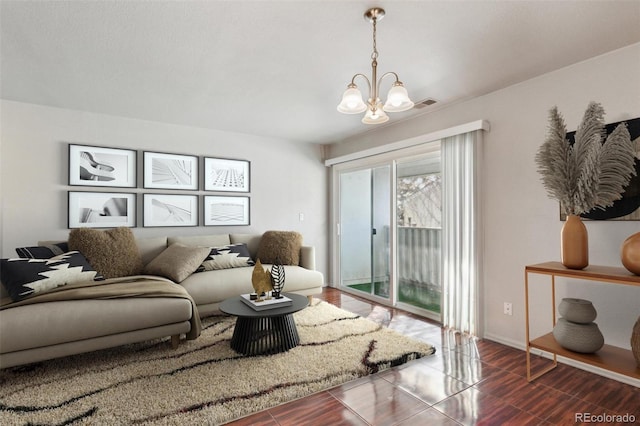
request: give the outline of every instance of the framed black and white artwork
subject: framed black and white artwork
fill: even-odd
[[[204,190],[206,191],[250,192],[250,162],[246,160],[240,160],[204,157]]]
[[[153,194],[143,194],[143,227],[177,227],[198,226],[198,195]]]
[[[88,186],[123,187],[136,188],[136,181],[137,151],[133,150],[92,146],[69,144],[69,185]]]
[[[144,188],[155,189],[194,190],[198,190],[198,156],[151,152],[146,151],[143,153],[144,159]]]
[[[92,228],[136,227],[136,194],[132,193],[90,192],[68,191],[68,228],[75,228],[87,227]]]
[[[245,196],[204,196],[204,226],[225,226],[250,225],[250,198]]]

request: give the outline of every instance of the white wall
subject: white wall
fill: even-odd
[[[606,123],[640,117],[640,44],[636,44],[475,99],[460,103],[330,146],[327,157],[331,158],[437,131],[479,119],[489,120],[492,129],[484,137],[484,187],[482,193],[484,208],[484,327],[486,337],[523,347],[525,338],[524,291],[524,265],[560,259],[559,243],[560,223],[558,203],[548,198],[539,179],[534,160],[535,154],[546,134],[548,110],[555,104],[563,114],[569,130],[575,130],[590,100],[601,102],[606,112]],[[640,312],[640,292],[638,287],[560,280],[557,297],[578,297],[592,300],[599,314],[596,320],[605,336],[606,343],[628,348],[633,325]],[[640,221],[587,221],[591,264],[620,265],[620,247],[625,238],[640,230]],[[534,335],[549,331],[550,324],[549,277],[532,282]],[[513,303],[513,317],[502,315],[504,301]]]
[[[315,245],[317,268],[327,276],[327,173],[322,161],[322,147],[318,145],[299,144],[283,140],[109,116],[8,101],[1,101],[0,185],[1,211],[0,236],[2,240],[0,256],[5,257],[15,256],[14,247],[34,244],[43,239],[67,239],[67,190],[94,190],[89,187],[68,187],[67,143],[138,149],[138,188],[132,190],[97,188],[103,190],[143,193],[142,184],[142,150],[191,154],[195,155],[244,159],[251,160],[251,226],[237,227],[142,228],[141,194],[138,198],[138,227],[133,230],[137,237],[148,237],[161,235],[185,235],[239,232],[262,232],[268,230],[295,230],[302,233],[305,245]],[[304,213],[304,221],[299,221],[299,213]]]

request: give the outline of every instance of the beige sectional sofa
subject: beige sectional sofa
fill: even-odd
[[[231,296],[253,292],[251,277],[254,268],[248,267],[219,270],[193,274],[180,283],[193,298],[202,317],[218,312],[218,304]],[[284,291],[309,296],[321,293],[323,284],[323,275],[315,269],[315,248],[310,246],[302,246],[300,250],[299,266],[284,265],[286,278]],[[231,244],[246,243],[252,258],[256,260],[261,238],[261,234],[225,234],[219,235],[188,237],[169,237],[165,244],[161,240],[154,248],[150,244],[144,247],[142,251],[152,257],[165,246],[177,243],[190,246],[220,246]],[[147,259],[143,253],[143,262]],[[263,267],[270,267],[267,263]]]
[[[185,335],[195,339],[199,333],[199,318],[217,313],[220,302],[232,296],[252,292],[251,278],[252,266],[192,273],[179,284],[169,283],[169,289],[173,292],[186,294],[167,295],[165,291],[141,296],[135,289],[168,282],[167,278],[144,276],[116,278],[104,281],[108,287],[124,290],[130,289],[129,293],[111,297],[82,298],[67,300],[47,299],[47,294],[41,296],[42,301],[33,304],[9,303],[4,286],[0,286],[3,305],[0,311],[0,368],[4,368],[161,337],[172,336],[175,344],[176,336]],[[262,234],[220,234],[203,236],[146,238],[136,240],[143,263],[147,265],[168,247],[176,243],[186,246],[217,247],[230,244],[245,243],[254,260],[260,245]],[[315,270],[314,247],[302,246],[300,250],[299,265],[285,265],[286,281],[284,291],[310,296],[321,293],[323,284],[323,275]],[[71,285],[59,291],[73,293],[75,286]]]

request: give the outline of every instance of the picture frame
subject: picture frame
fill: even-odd
[[[208,157],[204,157],[204,191],[232,192],[250,192],[250,161],[243,160]]]
[[[198,195],[144,193],[143,196],[143,227],[183,227],[198,226]]]
[[[147,189],[193,190],[198,190],[199,176],[199,157],[194,155],[174,154],[168,153],[143,151],[144,181],[143,186]]]
[[[68,191],[68,229],[85,227],[94,228],[136,227],[136,193],[95,192],[73,191]]]
[[[203,208],[204,226],[246,226],[250,225],[250,197],[246,196],[204,196]]]
[[[69,186],[78,186],[113,187],[133,188],[137,187],[137,175],[136,171],[137,161],[137,150],[74,144],[68,144],[68,162]]]

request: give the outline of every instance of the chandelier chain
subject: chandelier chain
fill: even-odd
[[[372,20],[373,30],[373,51],[371,55],[371,60],[376,60],[378,56],[377,45],[376,39],[377,29],[376,25],[377,21],[378,20],[374,17]]]

